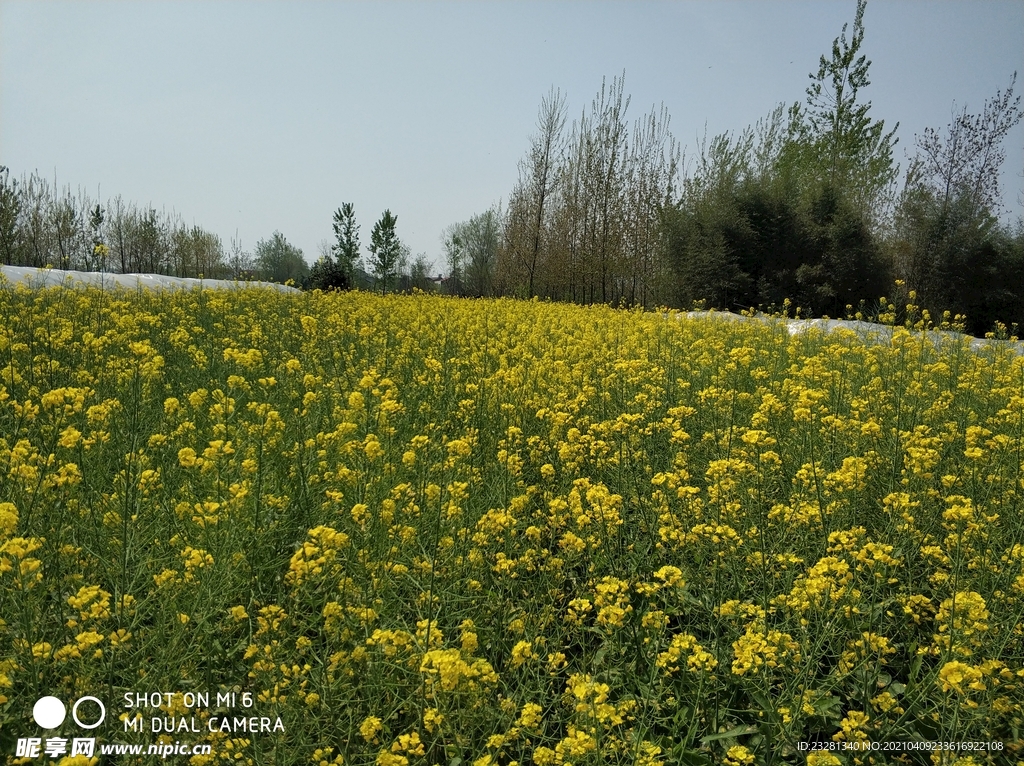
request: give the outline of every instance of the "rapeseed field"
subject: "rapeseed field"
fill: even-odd
[[[264,290],[141,292],[18,288],[0,289],[0,744],[9,763],[44,762],[15,756],[15,738],[82,735],[72,721],[43,733],[31,718],[39,697],[102,700],[107,718],[93,736],[124,743],[202,742],[210,753],[174,758],[180,763],[537,766],[604,764],[1008,764],[1024,762],[1024,360],[996,346],[979,352],[896,327],[889,342],[871,346],[846,333],[789,335],[781,322],[749,323],[531,302],[352,293],[287,295]],[[48,759],[70,765],[101,762],[94,757],[55,754]],[[110,763],[155,762],[153,757],[103,756]]]

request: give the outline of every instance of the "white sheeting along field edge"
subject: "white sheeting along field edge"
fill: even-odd
[[[0,266],[0,272],[8,284],[26,283],[29,287],[63,286],[90,286],[115,288],[119,287],[134,290],[145,288],[161,290],[192,289],[241,289],[253,287],[263,287],[287,293],[301,293],[295,288],[271,282],[242,282],[223,280],[184,278],[150,274],[119,274],[8,266]],[[826,319],[782,320],[765,316],[747,316],[726,312],[706,311],[678,313],[679,318],[730,321],[785,322],[789,335],[797,335],[812,330],[827,332],[849,330],[865,342],[886,343],[891,341],[893,328],[861,321]],[[977,351],[990,346],[1005,347],[1018,356],[1024,355],[1024,342],[969,338],[970,348]],[[944,339],[957,340],[969,337],[959,333],[933,330],[927,332],[928,338],[938,345]]]
[[[890,343],[893,335],[894,327],[856,320],[816,319],[789,319],[783,320],[773,317],[761,315],[749,316],[727,312],[707,311],[680,312],[679,317],[689,319],[716,319],[726,321],[756,321],[765,323],[785,321],[787,332],[792,336],[816,330],[827,333],[843,330],[852,332],[865,343]],[[970,348],[975,351],[990,347],[999,347],[1006,348],[1018,356],[1024,355],[1024,341],[1016,341],[976,338],[952,331],[929,330],[924,332],[928,340],[938,346],[943,340],[952,341],[968,340]]]
[[[70,286],[121,287],[133,290],[144,288],[167,290],[204,288],[219,289],[242,289],[252,287],[264,287],[274,289],[280,292],[302,292],[290,286],[267,282],[239,282],[222,280],[183,278],[152,274],[120,274],[9,266],[3,265],[0,269],[6,280],[12,284],[22,282],[34,287],[61,286]]]

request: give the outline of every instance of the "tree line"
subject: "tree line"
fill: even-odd
[[[446,229],[443,238],[451,288],[459,294],[536,296],[573,302],[689,307],[695,303],[727,310],[800,306],[805,315],[844,316],[871,312],[883,294],[915,302],[938,322],[945,314],[967,316],[967,328],[978,334],[992,329],[995,322],[1024,326],[1024,222],[1001,226],[1000,169],[1006,156],[1001,142],[1022,116],[1019,97],[1013,98],[1016,76],[975,115],[963,108],[943,131],[928,129],[917,138],[904,176],[894,159],[895,131],[871,116],[871,102],[864,99],[871,62],[861,53],[866,2],[859,0],[851,29],[845,24],[828,55],[822,55],[801,103],[779,106],[752,127],[703,139],[687,162],[671,134],[667,111],[658,108],[629,125],[623,75],[602,86],[590,107],[567,127],[566,97],[554,89],[541,100],[537,124],[505,211],[495,208]],[[903,295],[893,296],[894,282]]]
[[[219,236],[196,225],[188,226],[180,215],[125,201],[119,194],[103,203],[82,191],[48,182],[36,172],[13,180],[7,167],[0,166],[0,262],[6,265],[120,273],[146,273],[195,278],[289,282],[308,289],[371,289],[390,290],[430,289],[434,283],[429,274],[430,262],[424,253],[411,259],[409,248],[397,237],[397,217],[387,210],[373,228],[367,262],[362,260],[353,204],[343,204],[333,216],[334,239],[320,243],[321,256],[310,268],[301,249],[291,244],[279,230],[258,241],[252,251],[244,249],[236,236],[226,248]]]
[[[310,272],[300,249],[291,245],[279,231],[258,241],[253,251],[245,250],[235,237],[226,249],[219,236],[196,225],[188,226],[180,215],[125,201],[119,194],[103,203],[83,191],[73,192],[69,186],[60,187],[35,173],[11,180],[9,169],[0,165],[0,261],[6,265],[124,273],[150,273],[181,277],[246,280],[257,279],[300,283]]]

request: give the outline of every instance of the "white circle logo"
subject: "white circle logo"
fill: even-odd
[[[63,702],[55,696],[46,696],[39,699],[35,704],[33,708],[33,717],[35,721],[41,728],[48,729],[54,729],[60,726],[66,718],[66,708]]]
[[[99,699],[93,696],[85,696],[76,701],[72,709],[72,716],[77,725],[84,729],[93,729],[98,727],[105,720],[105,707]],[[90,724],[84,723],[78,718],[78,709],[81,704],[87,701],[91,701],[96,703],[99,707],[100,712],[99,717],[95,722]]]

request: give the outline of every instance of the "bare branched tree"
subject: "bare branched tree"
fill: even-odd
[[[549,210],[551,197],[555,188],[556,170],[563,148],[563,131],[566,119],[566,100],[561,91],[553,88],[542,100],[538,115],[537,132],[533,137],[527,158],[520,163],[520,179],[509,205],[509,216],[516,216],[510,249],[517,261],[525,268],[527,277],[527,296],[534,297],[537,269],[544,238],[545,215]]]
[[[953,197],[959,193],[966,194],[974,210],[986,208],[997,214],[1002,208],[999,180],[999,172],[1006,156],[1002,143],[1007,134],[1022,118],[1021,97],[1012,98],[1017,75],[1015,71],[1006,92],[997,91],[996,96],[986,101],[981,114],[968,114],[966,105],[959,114],[954,115],[943,137],[936,129],[926,128],[923,135],[915,138],[918,154],[912,164],[912,179],[929,186],[938,194],[944,208],[948,208]]]

